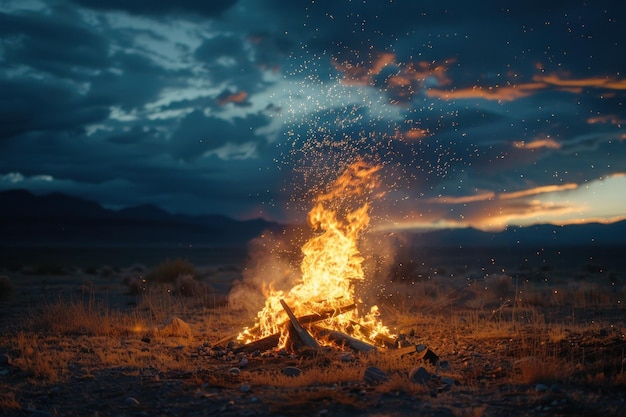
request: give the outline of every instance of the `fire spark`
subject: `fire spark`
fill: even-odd
[[[294,315],[299,317],[308,316],[327,317],[318,324],[325,329],[342,332],[356,339],[380,345],[381,337],[390,336],[389,329],[378,319],[378,307],[374,306],[365,314],[359,314],[358,302],[355,298],[355,282],[365,280],[362,265],[363,260],[358,247],[359,237],[369,224],[370,201],[378,184],[377,173],[382,166],[372,166],[362,161],[357,161],[349,166],[330,186],[328,191],[317,196],[307,218],[308,224],[316,234],[301,247],[304,257],[301,264],[301,277],[298,283],[287,292],[267,288],[265,306],[257,315],[255,327],[244,330],[238,337],[239,342],[247,343],[280,333],[279,348],[286,347],[289,333],[284,325],[288,319],[285,304],[290,307]]]

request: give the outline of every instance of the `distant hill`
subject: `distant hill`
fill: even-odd
[[[626,245],[626,221],[609,224],[591,223],[585,224],[560,226],[548,224],[535,225],[524,227],[509,227],[499,232],[484,232],[473,228],[438,230],[411,234],[411,241],[414,245],[423,246],[456,247],[528,247],[589,246],[607,246]]]
[[[203,215],[195,216],[170,213],[152,205],[144,205],[117,210],[107,209],[95,202],[58,193],[37,196],[25,190],[0,191],[0,245],[122,245],[135,246],[139,245],[162,246],[198,245],[228,247],[240,247],[267,230],[276,231],[282,230],[285,226],[259,219],[241,221],[221,215]],[[564,226],[546,225],[537,225],[526,227],[509,227],[502,232],[492,233],[470,228],[408,233],[410,245],[428,247],[512,247],[613,246],[626,245],[626,221],[609,224],[596,223]]]
[[[220,215],[209,215],[195,216],[172,214],[152,205],[145,205],[117,210],[107,209],[95,202],[58,193],[37,196],[25,190],[0,191],[0,245],[70,245],[79,244],[102,245],[157,245],[164,246],[197,245],[228,247],[245,245],[249,240],[259,235],[265,230],[279,229],[280,225],[260,219],[241,221]]]

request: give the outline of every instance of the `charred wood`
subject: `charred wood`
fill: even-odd
[[[360,352],[374,352],[378,350],[376,346],[373,345],[355,338],[349,335],[339,331],[328,329],[318,326],[314,326],[315,333],[321,338],[325,337],[334,342],[340,345],[344,345],[350,348],[355,351]]]
[[[312,348],[319,348],[319,345],[315,339],[311,335],[300,323],[290,308],[282,298],[280,302],[283,308],[287,314],[289,318],[290,322],[290,336],[293,342],[293,336],[295,336],[301,341],[304,346]],[[298,342],[294,342],[297,346]]]

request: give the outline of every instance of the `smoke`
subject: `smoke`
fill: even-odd
[[[266,232],[261,236],[251,241],[248,248],[248,260],[244,270],[242,280],[235,281],[228,297],[228,301],[230,308],[253,315],[262,309],[270,289],[287,291],[295,285],[301,277],[300,266],[302,255],[300,250],[302,237],[302,231],[296,228],[290,231],[285,231],[280,235],[270,232]]]
[[[391,273],[397,265],[399,253],[404,244],[404,239],[401,235],[394,233],[379,233],[371,231],[363,234],[359,243],[360,251],[364,258],[363,267],[365,276],[363,281],[358,283],[355,289],[355,295],[359,299],[368,307],[379,304],[382,297],[384,296],[386,287],[391,279]]]

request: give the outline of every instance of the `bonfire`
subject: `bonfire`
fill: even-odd
[[[377,305],[364,312],[360,310],[361,301],[355,297],[355,283],[365,279],[362,264],[364,260],[358,246],[360,237],[370,223],[369,212],[378,182],[377,174],[381,167],[358,161],[349,166],[324,192],[315,197],[313,207],[308,214],[307,221],[315,235],[302,246],[303,257],[299,282],[288,291],[274,290],[270,283],[265,290],[265,307],[257,314],[255,326],[242,330],[237,339],[244,344],[268,339],[277,339],[276,345],[279,349],[298,342],[312,347],[319,343],[329,343],[329,339],[358,346],[360,350],[367,350],[369,346],[383,345],[393,343],[394,337],[380,319]],[[315,333],[315,339],[309,332]]]

